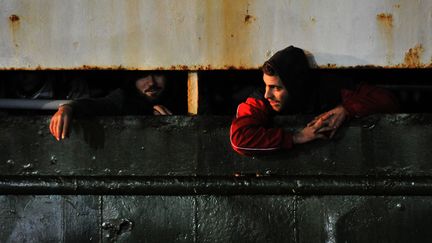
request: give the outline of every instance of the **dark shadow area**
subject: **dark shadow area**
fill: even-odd
[[[432,214],[430,200],[423,198],[417,198],[413,197],[399,200],[386,199],[378,197],[369,200],[339,218],[336,224],[336,242],[378,242],[382,243],[387,242],[428,242],[432,236],[432,232],[429,227],[432,224],[431,215]]]
[[[105,96],[115,89],[120,87],[129,82],[143,71],[113,70],[68,70],[64,71],[44,70],[36,71],[0,71],[0,98],[23,99],[52,99],[56,100],[85,98],[90,97],[95,98]],[[432,85],[429,80],[432,75],[432,69],[394,69],[372,68],[346,68],[344,69],[316,69],[312,70],[314,76],[323,82],[335,85],[343,85],[349,83],[359,83],[364,82],[388,89],[394,93],[400,102],[402,113],[432,113],[432,106],[428,105],[432,102]],[[234,115],[238,104],[242,102],[256,89],[263,86],[261,70],[233,70],[199,71],[199,115]],[[158,71],[163,73],[168,77],[169,86],[166,92],[173,111],[178,115],[187,115],[187,71]],[[6,114],[31,115],[48,115],[53,114],[53,110],[14,110],[8,109]]]
[[[432,106],[428,105],[432,102],[432,84],[429,79],[432,75],[432,69],[393,69],[371,68],[348,68],[344,69],[313,69],[313,74],[316,78],[329,85],[344,86],[348,83],[358,84],[363,82],[383,88],[388,90],[395,94],[399,101],[401,106],[401,113],[428,113],[432,112]],[[227,70],[225,71],[203,71],[199,73],[199,89],[200,93],[199,106],[199,114],[210,115],[234,115],[238,104],[244,101],[252,91],[263,85],[261,70]]]
[[[334,81],[343,82],[352,80],[355,83],[365,82],[389,90],[395,94],[399,101],[401,106],[401,113],[432,113],[432,106],[428,105],[432,102],[432,84],[430,80],[432,76],[432,69],[393,69],[371,68],[348,68],[346,69],[318,69],[313,72],[324,80],[330,82]]]
[[[88,144],[90,148],[97,150],[98,149],[103,149],[105,144],[105,134],[103,125],[96,119],[95,118],[92,118],[88,119],[83,119],[79,121],[74,121],[72,129],[75,129],[76,133],[82,135],[83,140]]]
[[[199,109],[198,113],[202,115],[234,115],[238,104],[242,102],[258,87],[263,85],[262,78],[262,72],[259,70],[230,70],[226,71],[221,70],[217,71],[205,71],[199,72]]]
[[[124,87],[128,82],[132,82],[138,76],[147,71],[109,70],[81,70],[77,71],[71,70],[61,71],[47,70],[40,70],[36,71],[0,71],[0,98],[11,99],[44,100],[67,100],[83,98],[97,98],[105,96],[115,89]],[[165,94],[169,98],[168,102],[173,112],[180,115],[187,114],[187,72],[183,71],[161,71],[167,77],[168,83]],[[8,114],[27,115],[49,115],[54,113],[54,110],[14,109],[2,110]]]

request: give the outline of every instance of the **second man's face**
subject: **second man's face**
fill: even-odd
[[[149,75],[141,78],[137,80],[135,84],[137,89],[151,101],[158,99],[161,95],[165,89],[166,82],[166,78],[164,75],[156,74],[151,74]]]
[[[269,102],[273,110],[277,111],[278,112],[282,111],[285,106],[288,99],[288,92],[286,88],[279,77],[280,76],[271,76],[264,73],[263,78],[263,80],[265,84],[266,85],[264,98]]]

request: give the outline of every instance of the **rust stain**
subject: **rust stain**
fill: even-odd
[[[87,65],[83,65],[80,67],[73,68],[70,70],[138,70],[138,68],[129,68],[131,67],[126,68],[121,65],[117,66],[111,66],[105,67],[101,66]]]
[[[9,22],[11,33],[12,39],[12,43],[13,43],[15,47],[19,47],[19,45],[17,41],[17,33],[20,27],[20,17],[17,15],[13,14],[9,16]]]
[[[256,19],[257,18],[249,14],[249,5],[251,4],[247,3],[246,13],[244,18],[244,22],[247,24],[249,24],[253,23]]]
[[[204,66],[199,66],[201,65],[197,66],[193,67],[197,70],[213,70],[214,69],[210,64],[206,66],[202,65]]]
[[[218,70],[257,70],[261,69],[261,66],[226,65],[222,66],[213,66],[209,64],[207,65],[179,65],[152,67],[132,67],[128,66],[126,67],[121,65],[117,66],[102,66],[84,65],[76,67],[44,67],[40,65],[33,67],[24,68],[8,67],[0,67],[0,71],[24,71],[39,70],[44,71],[57,70],[69,71],[92,70],[105,70],[114,71],[118,70],[143,71],[152,71],[150,70],[159,71],[195,71]],[[415,68],[432,68],[432,58],[431,62],[426,64],[418,62],[414,62],[413,64],[409,65],[405,63],[401,64],[384,66],[370,65],[342,66],[332,63],[318,65],[314,68],[331,69],[392,69]],[[407,56],[410,56],[409,60],[416,59],[418,54],[414,47],[407,52]]]
[[[19,16],[18,16],[14,14],[10,16],[9,19],[11,22],[16,22],[20,20]]]
[[[246,13],[244,20],[244,21],[246,24],[250,24],[254,22],[256,19],[257,18],[251,15],[247,14]]]
[[[415,48],[410,48],[406,54],[405,53],[404,63],[404,67],[408,67],[409,68],[422,66],[421,61],[421,57],[424,51],[424,50],[421,44],[419,44],[414,47]]]
[[[189,70],[190,68],[189,66],[185,65],[172,65],[167,69],[170,70]],[[158,69],[160,68],[161,71],[162,69],[163,71],[164,67],[158,67]]]
[[[394,43],[393,22],[393,15],[389,13],[381,13],[376,16],[380,33],[382,35],[385,42],[386,49],[387,51],[386,55],[387,63],[390,64],[393,62],[394,56]]]
[[[328,65],[323,65],[327,68],[336,68],[337,66],[337,64],[331,63],[326,64]]]
[[[398,69],[415,68],[419,68],[428,69],[432,68],[432,61],[431,59],[431,63],[425,64],[420,63],[417,65],[413,65],[409,66],[405,63],[401,64],[391,65],[382,66],[372,65],[366,65],[346,66],[338,66],[335,64],[318,65],[317,68],[328,69]]]
[[[393,26],[393,15],[389,13],[381,13],[377,15],[377,20],[382,23],[389,28],[392,28]]]

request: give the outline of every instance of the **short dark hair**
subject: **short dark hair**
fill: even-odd
[[[269,62],[265,62],[262,68],[262,71],[266,74],[270,76],[278,76],[278,74],[275,70],[271,65]]]

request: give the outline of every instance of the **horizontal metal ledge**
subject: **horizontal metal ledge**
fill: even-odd
[[[250,177],[246,176],[236,177],[55,177],[45,176],[29,177],[4,177],[0,179],[0,194],[5,195],[122,195],[237,195],[242,194],[255,195],[432,195],[432,177],[397,178],[393,177],[382,177],[332,176],[308,176],[282,177],[268,176]]]

